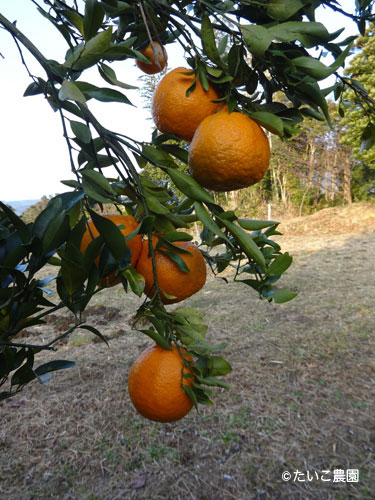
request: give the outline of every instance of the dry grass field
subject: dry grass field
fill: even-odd
[[[232,390],[217,390],[214,407],[202,407],[175,424],[159,424],[144,420],[133,408],[127,395],[127,375],[134,359],[152,341],[130,328],[131,319],[141,300],[116,287],[96,295],[87,312],[87,322],[96,326],[111,339],[109,348],[85,332],[75,333],[54,353],[39,354],[39,359],[72,359],[77,363],[74,368],[56,373],[44,387],[34,382],[19,395],[2,403],[0,407],[0,496],[2,500],[56,499],[105,500],[194,500],[311,499],[322,500],[375,499],[375,208],[363,204],[342,208],[326,209],[314,215],[286,221],[280,225],[285,234],[277,241],[296,258],[281,284],[300,291],[296,299],[281,306],[259,301],[255,293],[242,286],[211,278],[198,294],[184,302],[205,312],[209,341],[229,343],[224,355],[232,363],[233,371],[226,379],[235,386]],[[35,328],[28,332],[28,340],[37,342],[63,331],[71,324],[72,319],[66,312],[53,315],[46,326]],[[333,482],[334,469],[359,469],[359,482]],[[282,481],[283,470],[292,473],[290,481]]]

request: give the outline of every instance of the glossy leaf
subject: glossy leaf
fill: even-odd
[[[258,111],[251,113],[250,117],[254,120],[260,125],[270,131],[270,132],[279,136],[283,136],[284,128],[282,119],[276,115],[272,113],[264,111]]]
[[[207,203],[215,203],[211,195],[203,188],[189,175],[182,171],[176,170],[170,168],[166,168],[166,170],[171,179],[178,189],[184,194],[190,198],[197,201],[201,201]]]
[[[272,276],[273,275],[280,275],[286,271],[290,266],[293,260],[292,256],[290,256],[287,252],[283,254],[276,257],[275,259],[271,264],[268,269],[268,275]]]
[[[241,227],[247,230],[252,231],[260,230],[269,227],[274,226],[272,225],[279,224],[275,221],[270,221],[247,219],[242,218],[238,218],[238,222]]]

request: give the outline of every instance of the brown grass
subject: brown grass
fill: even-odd
[[[86,332],[76,333],[54,353],[40,354],[40,360],[55,358],[73,359],[78,363],[73,369],[57,373],[44,387],[34,382],[18,396],[1,404],[0,455],[0,498],[5,500],[58,499],[113,500],[117,499],[190,500],[234,499],[239,500],[262,499],[375,499],[375,412],[375,336],[375,270],[373,262],[375,251],[375,232],[367,232],[354,232],[331,235],[323,231],[279,237],[283,247],[295,256],[295,262],[283,280],[283,285],[300,289],[300,294],[293,302],[277,306],[261,301],[245,287],[211,279],[200,293],[184,302],[206,312],[209,340],[215,342],[228,341],[225,357],[232,363],[233,371],[227,378],[234,386],[232,391],[217,390],[214,407],[202,408],[174,424],[154,424],[139,416],[132,407],[127,394],[127,377],[132,361],[151,342],[139,333],[130,330],[129,323],[140,300],[131,295],[127,296],[118,287],[97,295],[88,312],[88,320],[111,338],[110,347],[92,341]],[[314,473],[336,469],[360,469],[359,483],[334,483],[317,480]],[[46,338],[67,327],[72,319],[65,313],[56,315],[47,326],[33,329],[34,341]],[[284,470],[297,471],[313,474],[312,482],[282,481],[281,475]],[[334,225],[340,215],[334,211],[329,223]],[[306,228],[315,215],[305,219]],[[326,225],[316,217],[314,224]]]

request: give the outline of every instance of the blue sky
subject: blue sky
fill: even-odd
[[[70,168],[66,144],[62,134],[62,127],[58,116],[41,96],[23,97],[24,91],[31,81],[20,59],[19,53],[11,36],[0,28],[0,69],[1,81],[0,104],[1,113],[0,128],[1,159],[2,169],[0,187],[0,200],[4,201],[30,199],[37,199],[44,195],[55,194],[65,189],[60,180],[73,178]],[[1,13],[11,21],[17,20],[17,26],[41,51],[46,57],[63,61],[66,49],[66,42],[54,29],[51,23],[40,15],[30,0],[1,0]],[[153,127],[151,121],[147,119],[150,113],[142,108],[142,102],[136,90],[125,92],[136,107],[115,103],[106,104],[90,101],[89,106],[104,126],[139,140],[149,141]],[[355,32],[355,26],[342,16],[336,16],[330,10],[324,9],[317,20],[325,24],[330,33],[346,25],[345,36]],[[138,77],[142,74],[132,61],[118,62],[113,66],[120,80],[133,85],[139,85]],[[169,68],[184,64],[181,52],[168,46]],[[24,50],[24,56],[32,73],[43,77],[44,73],[37,62]],[[97,78],[95,70],[91,70],[82,76],[84,80],[98,85],[107,86],[103,81]],[[349,8],[355,3],[351,0],[342,0],[342,7]]]

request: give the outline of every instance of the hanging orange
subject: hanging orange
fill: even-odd
[[[205,261],[199,249],[192,242],[180,241],[173,244],[191,253],[188,254],[184,253],[179,254],[189,269],[189,272],[181,271],[175,263],[166,255],[157,250],[155,256],[156,269],[159,286],[161,290],[161,296],[163,304],[169,304],[179,302],[189,297],[197,292],[202,288],[206,281],[206,266]],[[137,272],[144,276],[145,280],[145,287],[144,291],[147,296],[151,297],[155,294],[155,290],[152,261],[149,251],[149,246],[148,241],[145,241],[136,267]],[[158,241],[157,237],[153,235],[152,242],[154,249]],[[163,292],[176,298],[170,299],[163,295]],[[161,246],[161,250],[172,252],[172,251]]]
[[[259,125],[245,114],[238,112],[229,113],[224,109],[204,119],[197,129],[190,145],[188,162],[190,173],[201,186],[214,191],[229,191],[248,187],[260,181],[268,169],[270,158],[270,149],[268,139]]]
[[[144,350],[133,364],[128,377],[128,388],[130,398],[134,406],[141,415],[150,420],[160,422],[172,422],[182,418],[193,408],[193,402],[184,391],[181,385],[192,386],[194,377],[187,378],[182,376],[191,373],[189,367],[184,365],[177,348],[174,344],[171,350],[167,350],[155,345]],[[185,350],[180,349],[186,361],[191,361]]]
[[[150,75],[160,73],[167,65],[168,58],[167,53],[163,45],[156,41],[151,42],[146,48],[140,51],[140,52],[150,60],[150,65],[137,59],[136,60],[136,65],[145,73]]]
[[[219,99],[217,91],[210,85],[208,91],[204,90],[198,77],[195,88],[187,97],[186,92],[194,81],[194,74],[188,75],[182,74],[192,70],[182,67],[178,67],[165,75],[160,82],[155,90],[152,103],[152,115],[157,128],[162,132],[173,134],[187,141],[191,140],[196,129],[202,120],[216,111],[218,104],[211,101]]]
[[[139,224],[133,216],[116,214],[104,214],[102,216],[110,220],[119,227],[121,225],[125,227],[120,230],[124,236],[127,236],[137,228]],[[80,247],[82,253],[85,253],[86,249],[93,239],[97,238],[100,234],[91,219],[88,222],[86,230],[82,238]],[[127,245],[131,251],[132,255],[131,260],[131,264],[134,268],[135,266],[142,248],[142,239],[141,235],[136,235],[133,239],[128,242]],[[100,281],[101,286],[114,286],[121,282],[121,278],[114,279],[115,273],[112,274],[104,278]],[[95,265],[99,266],[99,256],[95,261]]]

